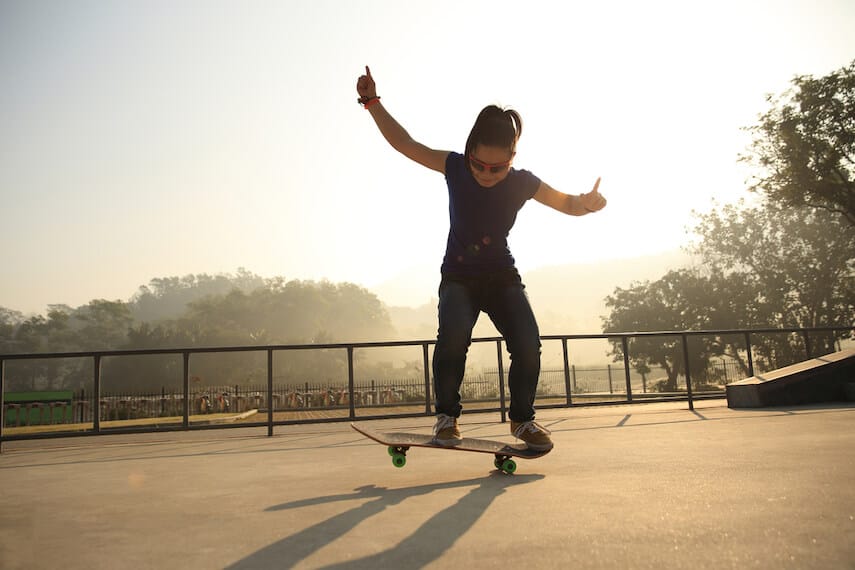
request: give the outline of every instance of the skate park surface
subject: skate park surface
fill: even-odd
[[[855,403],[838,403],[758,409],[729,409],[724,399],[696,401],[692,410],[683,402],[550,409],[539,412],[538,421],[553,432],[555,451],[537,460],[520,460],[513,476],[496,471],[491,455],[411,448],[405,468],[395,469],[385,448],[353,431],[347,422],[280,426],[270,438],[263,427],[4,442],[0,463],[0,569],[29,568],[447,568],[855,568]],[[463,435],[514,441],[496,413],[475,413],[461,417]],[[369,421],[374,429],[431,432],[432,417]]]

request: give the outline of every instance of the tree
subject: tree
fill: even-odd
[[[320,344],[388,338],[393,332],[387,312],[375,295],[356,285],[294,281],[286,282],[282,279],[271,279],[263,286],[248,292],[236,287],[224,294],[215,294],[190,302],[184,313],[173,320],[133,325],[128,334],[128,348],[163,348],[217,346],[257,346],[277,344]],[[209,385],[260,383],[266,379],[266,360],[262,351],[212,355],[196,355],[192,360],[192,371]],[[290,382],[309,379],[346,380],[346,354],[343,350],[313,351],[284,351],[276,355],[277,376]],[[176,358],[141,357],[117,359],[107,369],[110,375],[121,377],[125,383],[148,389],[181,377]],[[364,352],[360,350],[356,358],[361,358]]]
[[[256,289],[267,286],[267,281],[243,268],[239,268],[236,275],[220,274],[213,276],[203,274],[157,278],[151,279],[148,286],[141,286],[131,300],[130,305],[135,321],[152,323],[176,318],[185,312],[191,303],[212,295],[224,295],[235,289],[248,293]],[[278,281],[278,277],[272,281]]]
[[[701,257],[710,274],[726,276],[729,282],[743,284],[721,295],[740,295],[742,308],[734,313],[733,326],[739,328],[775,327],[782,328],[801,328],[848,325],[855,321],[855,228],[841,215],[821,209],[794,208],[770,201],[750,207],[742,201],[698,216],[699,222],[694,232],[702,239],[690,248]],[[804,356],[802,340],[779,335],[764,339],[763,343],[753,347],[756,359],[769,368],[789,364]],[[832,352],[836,339],[847,335],[842,332],[838,335],[825,335],[814,338],[813,353]],[[736,356],[738,351],[733,349],[731,355]]]
[[[0,353],[38,353],[130,349],[187,348],[207,346],[256,346],[276,344],[327,344],[339,342],[381,340],[394,334],[387,311],[375,295],[358,286],[347,283],[287,281],[280,277],[264,280],[240,268],[237,275],[191,275],[181,278],[154,279],[130,302],[96,300],[75,309],[64,305],[50,305],[47,317],[39,315],[26,319],[20,313],[0,307]],[[183,364],[179,355],[149,355],[106,359],[102,364],[102,381],[126,389],[149,390],[182,380]],[[76,389],[87,386],[93,376],[92,359],[24,360],[7,367],[10,385],[33,390],[44,387]],[[260,382],[266,378],[266,359],[261,351],[223,355],[194,355],[193,374],[203,377],[208,384]],[[277,354],[277,373],[286,377],[346,379],[346,353],[340,349],[325,353],[321,351],[300,351]],[[151,321],[135,319],[133,315],[150,315]],[[364,358],[365,351],[358,351],[357,360]]]
[[[614,293],[606,298],[606,306],[611,309],[611,314],[603,320],[604,332],[630,332],[709,329],[721,327],[728,319],[724,316],[725,311],[717,311],[716,307],[723,304],[714,286],[714,282],[694,269],[671,270],[659,280],[653,282],[633,283],[628,289],[616,288]],[[682,338],[678,336],[635,337],[630,343],[630,363],[640,373],[649,372],[651,365],[659,366],[666,372],[666,378],[663,389],[667,391],[675,391],[677,387],[677,377],[685,374]],[[705,369],[707,363],[712,356],[722,354],[722,347],[709,339],[704,339],[699,343],[695,341],[689,353],[691,370]],[[612,352],[616,362],[623,359],[623,348],[620,340],[612,340]]]
[[[769,201],[750,207],[743,202],[722,206],[699,216],[695,232],[699,239],[689,249],[703,261],[699,269],[672,271],[655,282],[634,283],[628,290],[619,288],[605,300],[612,313],[604,321],[605,332],[622,332],[668,330],[716,330],[762,328],[801,328],[849,325],[855,320],[855,230],[841,215],[818,209],[795,209]],[[661,366],[668,374],[667,385],[673,389],[677,377],[685,371],[680,340],[661,337],[650,339],[638,337],[629,346],[632,365],[640,371],[651,365]],[[804,339],[799,336],[776,334],[752,338],[752,352],[756,369],[767,370],[790,364],[805,357]],[[744,371],[748,369],[744,338],[740,335],[723,335],[717,338],[693,337],[691,371],[704,371],[708,359],[716,355],[725,355],[740,362]],[[836,340],[849,336],[848,330],[835,334],[811,335],[812,354],[824,354],[834,350]],[[612,351],[618,361],[622,357],[622,346],[615,340]]]
[[[5,353],[11,353],[16,352],[16,345],[15,334],[20,324],[24,321],[24,317],[21,312],[13,310],[0,306],[0,354]]]
[[[77,342],[86,350],[107,350],[116,349],[126,344],[128,336],[128,331],[133,322],[129,306],[122,301],[92,300],[89,304],[81,307],[72,314],[73,318],[81,324],[77,332]]]
[[[795,77],[792,82],[793,87],[780,95],[766,98],[772,107],[761,116],[759,124],[745,129],[754,135],[748,154],[740,159],[759,168],[761,173],[749,189],[765,194],[770,200],[792,207],[807,206],[843,215],[850,225],[855,225],[855,60],[846,67],[819,78],[804,75]]]
[[[745,315],[738,316],[738,324],[746,326],[813,327],[850,323],[855,315],[855,291],[853,281],[855,274],[855,230],[839,215],[820,210],[795,209],[770,202],[750,207],[741,202],[735,205],[727,205],[698,216],[699,222],[695,230],[701,240],[691,246],[691,250],[702,257],[705,266],[714,272],[739,276],[757,295]]]

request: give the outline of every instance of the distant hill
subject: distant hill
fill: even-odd
[[[560,265],[535,269],[524,273],[523,280],[543,334],[574,334],[597,333],[602,331],[601,317],[606,315],[605,297],[613,293],[616,287],[628,287],[632,282],[658,279],[670,270],[690,265],[691,257],[682,251],[677,250],[660,254],[621,260],[610,260],[598,263]],[[395,278],[372,289],[387,306],[393,325],[402,339],[435,339],[436,324],[438,273],[435,268],[411,268]],[[475,331],[476,336],[493,336],[497,334],[488,318],[482,317]],[[424,301],[410,306],[395,304],[394,300],[411,299],[421,291]]]
[[[572,334],[597,333],[603,331],[600,317],[606,315],[605,297],[613,293],[616,287],[626,288],[633,282],[659,279],[670,270],[688,266],[692,258],[681,250],[654,255],[622,260],[611,260],[600,263],[566,265],[542,268],[527,272],[523,276],[531,302],[538,318],[543,334]]]

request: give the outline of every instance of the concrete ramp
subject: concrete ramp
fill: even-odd
[[[841,401],[852,401],[855,397],[855,347],[809,360],[730,384],[725,387],[729,408],[753,408],[771,406],[800,405],[814,403]]]

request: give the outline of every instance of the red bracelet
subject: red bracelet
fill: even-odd
[[[380,98],[381,97],[377,96],[367,100],[364,104],[363,103],[364,109],[368,109],[372,106],[377,104],[380,102]]]

